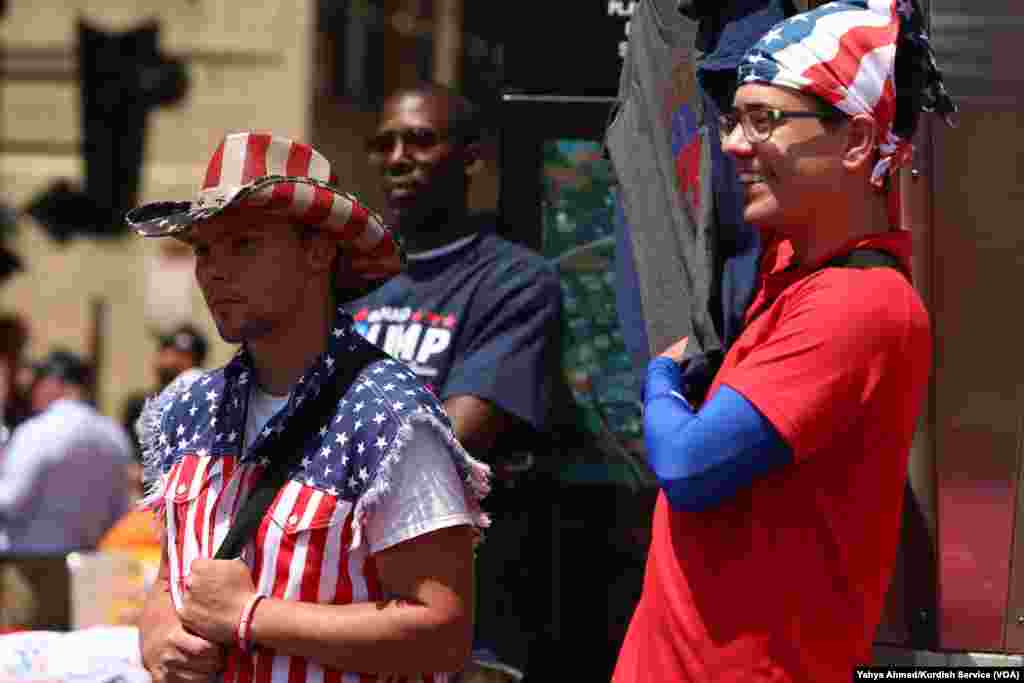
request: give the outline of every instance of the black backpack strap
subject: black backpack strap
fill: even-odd
[[[848,267],[865,269],[869,268],[884,267],[894,268],[909,278],[909,274],[905,271],[901,262],[892,254],[883,250],[867,248],[863,249],[857,249],[837,257],[825,263],[824,267]]]
[[[233,559],[238,557],[247,543],[255,534],[264,516],[281,488],[287,481],[291,465],[298,460],[305,441],[335,414],[338,403],[364,368],[376,361],[390,357],[369,343],[360,343],[340,361],[331,381],[325,384],[316,398],[303,404],[286,424],[284,429],[276,438],[270,437],[260,448],[269,450],[270,463],[237,514],[224,540],[216,552],[215,559]]]

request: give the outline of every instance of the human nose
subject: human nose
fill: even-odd
[[[732,130],[722,136],[722,151],[727,154],[736,157],[748,155],[752,152],[752,145],[747,137],[742,123],[737,123]]]
[[[394,131],[377,134],[369,143],[369,155],[371,163],[375,163],[387,168],[406,161],[409,150],[403,135]]]
[[[408,149],[401,135],[395,135],[392,142],[385,154],[384,162],[386,167],[393,167],[409,163]]]

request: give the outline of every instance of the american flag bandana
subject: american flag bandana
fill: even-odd
[[[840,0],[792,17],[776,25],[748,51],[738,69],[738,84],[761,83],[787,87],[819,97],[848,115],[867,114],[874,118],[880,128],[879,159],[873,170],[871,181],[878,190],[885,187],[887,177],[911,158],[913,147],[910,141],[912,130],[901,135],[895,132],[897,93],[895,82],[896,53],[902,24],[908,39],[924,51],[927,61],[925,67],[928,83],[943,99],[938,111],[949,116],[955,109],[945,92],[926,36],[922,30],[923,16],[915,0]]]

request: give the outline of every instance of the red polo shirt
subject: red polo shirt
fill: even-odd
[[[747,314],[748,325],[727,354],[708,396],[724,383],[743,395],[767,417],[792,449],[795,463],[760,479],[732,499],[712,509],[694,513],[673,511],[662,492],[656,506],[644,587],[617,664],[614,683],[655,682],[849,681],[853,665],[867,661],[895,557],[908,455],[932,362],[928,315],[911,283],[895,269],[791,267],[791,252],[784,243],[766,249],[758,291]],[[879,248],[896,255],[909,268],[911,234],[894,232],[856,240],[822,259],[821,263],[857,248]]]

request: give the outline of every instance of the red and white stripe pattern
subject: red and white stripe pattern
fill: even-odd
[[[290,481],[281,489],[242,559],[250,566],[257,590],[271,598],[340,605],[382,599],[378,576],[366,542],[352,550],[353,504],[298,481]],[[187,454],[169,471],[163,512],[167,533],[171,592],[175,606],[182,606],[182,582],[193,560],[200,557],[212,557],[227,533],[232,519],[260,473],[260,465],[238,465],[236,457]],[[374,676],[331,670],[303,658],[280,655],[257,646],[249,654],[238,648],[231,649],[221,680],[227,683],[363,683],[377,681],[445,683],[451,679],[447,674],[430,674],[415,678]]]
[[[867,114],[874,118],[880,129],[880,160],[872,173],[872,182],[880,188],[889,173],[908,159],[912,149],[909,142],[893,134],[896,100],[894,78],[894,67],[901,16],[913,10],[910,0],[839,0],[790,18],[771,29],[747,54],[739,69],[740,83],[760,82],[788,87],[819,96],[848,115]]]
[[[152,237],[178,234],[193,224],[211,218],[230,205],[257,208],[288,216],[304,224],[331,232],[353,257],[351,266],[366,279],[382,279],[402,271],[402,262],[399,247],[379,216],[362,205],[356,198],[333,187],[336,181],[329,161],[311,146],[268,133],[247,131],[227,135],[219,144],[210,160],[196,201],[190,204],[160,203],[144,206],[128,214],[127,220],[141,234]]]

